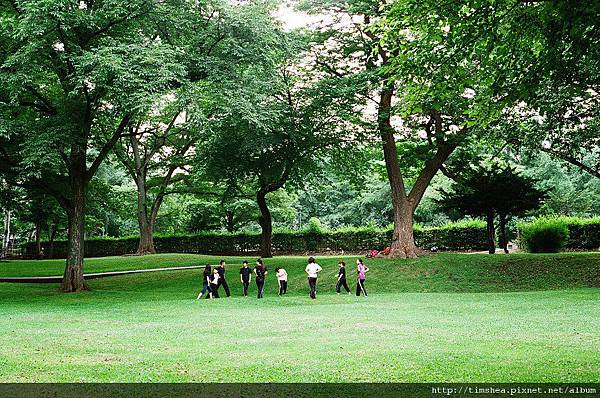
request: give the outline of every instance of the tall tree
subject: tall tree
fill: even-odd
[[[203,150],[200,154],[210,175],[216,176],[242,191],[253,190],[260,213],[258,221],[261,227],[261,256],[272,257],[273,220],[267,197],[291,183],[303,184],[303,175],[314,169],[332,152],[343,148],[346,155],[361,134],[361,130],[353,127],[348,121],[355,113],[353,98],[340,92],[338,88],[317,80],[296,63],[304,55],[302,44],[294,35],[282,36],[284,45],[272,51],[273,64],[248,69],[247,80],[237,96],[228,98],[222,105],[228,110],[214,123]]]
[[[482,131],[478,126],[479,110],[491,101],[487,86],[490,80],[487,76],[494,69],[484,70],[473,55],[485,50],[470,45],[468,37],[488,28],[498,14],[492,7],[470,19],[464,19],[457,29],[447,27],[445,13],[461,16],[462,5],[457,2],[415,1],[406,0],[391,2],[372,0],[343,0],[320,2],[305,1],[302,8],[309,11],[328,14],[314,34],[315,65],[329,78],[355,91],[356,95],[366,99],[370,104],[365,113],[382,145],[394,214],[394,229],[391,245],[393,257],[415,257],[419,253],[414,241],[413,228],[414,214],[432,180],[455,149],[473,135]],[[412,145],[420,165],[415,171],[414,163],[407,164],[403,156],[415,158],[414,154],[401,151],[407,144]]]
[[[227,90],[237,90],[245,68],[256,63],[265,63],[272,40],[273,31],[267,27],[273,23],[270,13],[274,5],[269,2],[251,2],[235,5],[219,1],[207,1],[190,4],[174,16],[166,16],[174,22],[163,27],[160,35],[171,43],[176,43],[185,51],[186,83],[174,86],[172,91],[146,115],[140,117],[117,146],[115,152],[135,182],[138,191],[137,208],[140,239],[137,254],[154,253],[153,231],[158,213],[165,196],[172,192],[180,192],[184,189],[173,190],[169,187],[190,172],[189,162],[201,130],[206,128],[207,120],[214,116],[211,107],[211,86],[221,87],[225,96]],[[188,189],[189,192],[199,193],[197,189]]]
[[[27,191],[21,202],[21,208],[18,212],[17,217],[21,223],[29,223],[33,225],[34,236],[36,243],[36,258],[42,258],[45,253],[42,253],[42,248],[41,241],[43,235],[46,231],[50,247],[51,248],[58,232],[59,224],[64,222],[64,214],[62,210],[55,200],[51,196],[32,191]]]
[[[476,217],[485,217],[487,226],[489,254],[494,254],[496,249],[495,236],[495,218],[498,217],[500,237],[500,244],[504,251],[508,254],[506,227],[507,223],[511,217],[523,215],[528,211],[539,208],[548,192],[535,187],[537,181],[518,172],[511,165],[505,166],[498,163],[493,163],[487,165],[472,167],[466,167],[447,192],[442,190],[441,197],[438,201],[447,211],[456,212]]]
[[[159,210],[171,184],[180,177],[174,174],[178,171],[181,173],[185,172],[185,166],[190,163],[185,160],[195,139],[194,134],[182,126],[176,124],[178,118],[183,118],[181,111],[176,113],[166,125],[156,120],[152,125],[147,120],[143,125],[139,123],[129,127],[129,132],[115,147],[114,152],[136,184],[137,190],[137,214],[140,236],[137,254],[141,255],[155,253],[153,235],[155,225]],[[150,190],[155,190],[154,196],[150,198]]]
[[[597,27],[600,16],[600,5],[599,1],[563,2],[552,1],[522,6],[523,14],[511,20],[513,30],[518,30],[526,37],[525,46],[519,46],[513,51],[515,59],[520,59],[522,64],[529,63],[531,72],[520,78],[513,71],[506,71],[514,85],[503,88],[505,93],[514,95],[518,101],[503,118],[498,132],[512,138],[515,143],[537,150],[541,150],[557,158],[565,161],[600,179],[600,62],[600,34]],[[499,39],[508,43],[511,39],[505,30]]]
[[[0,248],[0,259],[5,259],[8,255],[9,245],[11,236],[12,214],[15,201],[15,195],[14,188],[9,185],[4,178],[0,178],[0,209],[2,209],[2,240]]]
[[[0,1],[0,66],[0,129],[5,137],[0,144],[2,160],[18,171],[20,185],[43,189],[57,200],[68,216],[68,255],[61,289],[65,292],[75,292],[85,288],[83,273],[84,248],[83,244],[86,206],[86,190],[97,170],[136,114],[147,110],[155,99],[182,74],[178,51],[163,40],[156,28],[158,16],[164,14],[168,3],[140,0],[126,2],[49,0],[42,2]]]

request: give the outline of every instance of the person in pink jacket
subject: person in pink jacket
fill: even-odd
[[[363,263],[362,259],[358,259],[357,262],[357,279],[356,296],[360,296],[362,293],[366,298],[367,294],[364,283],[365,283],[366,275],[365,275],[369,270],[369,268]]]

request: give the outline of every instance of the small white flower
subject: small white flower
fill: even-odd
[[[463,97],[466,98],[470,99],[474,97],[475,96],[475,92],[473,89],[469,88],[465,88],[464,92],[462,94]]]

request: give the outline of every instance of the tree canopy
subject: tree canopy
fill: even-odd
[[[319,17],[302,29],[289,30],[277,16],[282,4],[275,0],[227,1],[81,0],[0,0],[0,190],[4,224],[2,241],[68,239],[69,247],[62,287],[67,292],[85,289],[83,274],[85,237],[139,235],[138,254],[154,253],[153,233],[194,232],[206,230],[262,230],[262,256],[271,256],[273,228],[300,228],[315,216],[327,227],[393,224],[391,257],[414,257],[420,254],[413,237],[414,223],[438,224],[456,216],[443,208],[459,209],[460,216],[485,217],[492,226],[497,215],[504,247],[511,217],[526,217],[531,214],[598,215],[600,192],[600,77],[600,7],[597,1],[572,2],[503,0],[436,1],[432,0],[304,0],[293,3],[297,11]]]

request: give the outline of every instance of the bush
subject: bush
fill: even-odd
[[[414,233],[416,244],[421,248],[430,250],[433,248],[444,251],[469,250],[483,250],[487,249],[487,235],[485,222],[477,220],[472,221],[465,221],[453,223],[448,223],[439,227],[429,228],[423,228],[416,225]]]
[[[562,251],[565,247],[569,238],[569,230],[568,225],[565,220],[556,218],[552,219],[548,218],[541,218],[533,222],[520,225],[520,240],[521,244],[528,251],[532,253],[556,253]]]
[[[322,233],[324,229],[322,224],[320,220],[319,219],[315,217],[311,217],[308,222],[308,223],[304,229],[305,232],[320,233]]]
[[[324,229],[316,219],[311,221],[306,229],[299,231],[276,231],[273,235],[273,251],[278,254],[286,254],[316,252],[366,252],[372,249],[382,249],[390,244],[393,232],[391,227],[380,229],[372,227],[352,228],[343,228],[335,230]],[[251,233],[204,232],[192,235],[172,235],[168,236],[156,235],[154,239],[156,251],[160,253],[196,253],[220,255],[241,255],[258,254],[260,246],[260,233]],[[483,250],[487,246],[485,223],[478,222],[452,223],[439,227],[429,228],[415,227],[415,238],[417,245],[425,249],[437,248],[437,250]],[[85,241],[85,252],[87,257],[98,257],[136,253],[138,242],[137,236],[117,239],[90,239]],[[67,245],[65,241],[56,241],[54,245],[52,258],[66,258]],[[35,251],[35,242],[30,242],[24,245],[24,256],[33,258]],[[43,241],[42,246],[47,257],[49,252],[48,243]]]
[[[570,217],[568,218],[561,218],[567,223],[569,231],[569,240],[567,243],[566,247],[571,250],[596,250],[600,248],[600,218],[590,218],[586,219]]]

